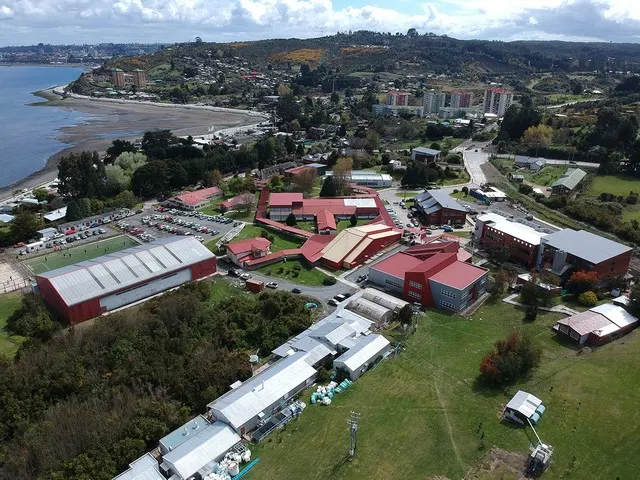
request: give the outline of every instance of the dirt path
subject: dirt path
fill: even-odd
[[[450,440],[457,460],[463,472],[466,471],[466,467],[461,457],[456,443],[454,438],[452,425],[449,419],[448,412],[444,402],[443,402],[440,391],[438,387],[436,380],[434,376],[434,387],[436,394],[444,415]]]

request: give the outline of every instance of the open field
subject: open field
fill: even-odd
[[[501,408],[519,388],[538,395],[548,408],[537,429],[543,440],[556,448],[553,463],[545,479],[574,478],[636,478],[640,457],[629,454],[640,441],[640,415],[635,400],[640,394],[640,370],[637,364],[637,350],[640,346],[640,335],[635,333],[593,352],[580,354],[556,339],[549,327],[561,316],[554,314],[539,315],[535,323],[522,323],[523,313],[500,301],[484,306],[470,318],[430,311],[420,319],[417,331],[408,341],[406,350],[397,357],[384,362],[355,383],[347,392],[337,395],[329,407],[309,405],[300,418],[252,450],[261,460],[247,479],[405,479],[462,478],[492,446],[526,455],[534,437],[531,430],[499,423]],[[487,390],[476,383],[481,357],[498,340],[514,329],[530,333],[543,346],[544,353],[541,365],[528,379],[504,389]],[[354,462],[345,461],[349,438],[347,419],[351,411],[359,412],[358,451]]]
[[[24,339],[19,336],[11,335],[5,331],[6,322],[13,312],[15,312],[19,307],[21,303],[21,295],[17,293],[9,293],[0,296],[0,358],[5,357],[12,358],[15,354],[20,344]]]
[[[565,167],[545,166],[538,172],[532,172],[528,170],[524,174],[526,180],[540,186],[550,186],[554,183],[566,172],[567,168]]]
[[[438,182],[441,185],[447,186],[450,185],[455,185],[468,183],[470,181],[470,177],[466,169],[462,169],[456,172],[458,177],[454,178],[446,178]]]
[[[67,248],[60,252],[48,251],[43,255],[29,259],[24,262],[36,275],[41,273],[59,268],[76,263],[92,259],[106,254],[115,252],[138,245],[139,244],[126,236],[122,235],[91,243]]]
[[[350,220],[338,220],[340,221],[336,221],[337,231],[338,233],[346,229],[347,228],[351,228],[352,226]],[[370,219],[358,219],[355,226],[361,226],[366,224],[372,220]]]
[[[407,198],[411,198],[422,192],[421,190],[404,190],[400,191],[396,191],[395,196],[400,198],[402,199]]]
[[[602,193],[610,193],[619,196],[627,196],[631,191],[640,193],[640,178],[621,175],[607,175],[603,176],[594,176],[594,177],[586,194],[597,197]]]
[[[284,235],[273,230],[267,229],[254,225],[246,225],[237,237],[232,241],[238,241],[250,238],[255,238],[260,237],[263,230],[274,236],[274,240],[271,246],[271,251],[275,252],[287,249],[294,249],[300,247],[303,241],[290,236]]]
[[[327,275],[303,262],[296,260],[279,263],[262,267],[257,270],[259,273],[279,278],[285,279],[291,282],[309,286],[320,286]],[[296,270],[297,266],[301,269]]]

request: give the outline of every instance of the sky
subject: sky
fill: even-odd
[[[422,2],[411,0],[0,0],[0,46],[45,43],[58,44],[115,42],[167,43],[194,40],[197,35],[205,41],[222,42],[294,37],[305,38],[363,29],[395,33],[406,33],[409,28],[416,28],[419,33],[433,32],[463,39],[524,40],[555,40],[640,42],[640,0],[438,0]]]

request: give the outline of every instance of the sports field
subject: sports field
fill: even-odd
[[[515,479],[519,476],[501,474],[499,464],[490,474],[479,476],[468,473],[477,466],[481,457],[493,447],[526,456],[531,442],[536,441],[530,429],[500,423],[501,408],[518,389],[529,391],[542,399],[547,408],[537,429],[542,440],[556,448],[552,465],[542,478],[609,479],[637,478],[640,456],[631,454],[640,442],[640,410],[636,407],[640,393],[640,371],[637,360],[640,331],[593,351],[580,354],[555,337],[549,327],[561,316],[557,314],[539,314],[535,322],[523,322],[523,312],[499,301],[481,308],[470,318],[433,311],[420,318],[417,332],[409,339],[405,352],[383,362],[373,371],[367,373],[344,393],[335,396],[331,406],[310,405],[308,393],[302,398],[309,406],[298,419],[250,450],[260,461],[248,476],[247,480],[382,479]],[[481,358],[496,341],[515,329],[527,332],[536,338],[544,350],[541,364],[528,379],[502,389],[486,389],[476,383]],[[351,411],[360,413],[357,454],[354,461],[348,462],[349,434],[347,422]]]
[[[92,259],[106,254],[116,252],[139,244],[125,235],[120,236],[112,237],[92,243],[69,247],[65,247],[64,250],[57,252],[50,250],[43,255],[29,259],[24,262],[36,275],[41,273],[59,268],[76,263]]]

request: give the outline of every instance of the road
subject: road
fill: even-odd
[[[452,151],[463,154],[464,162],[466,168],[470,176],[470,182],[466,186],[473,187],[478,187],[486,183],[486,177],[481,167],[489,161],[489,154],[483,150],[491,143],[489,142],[474,142],[470,140],[466,140]]]

